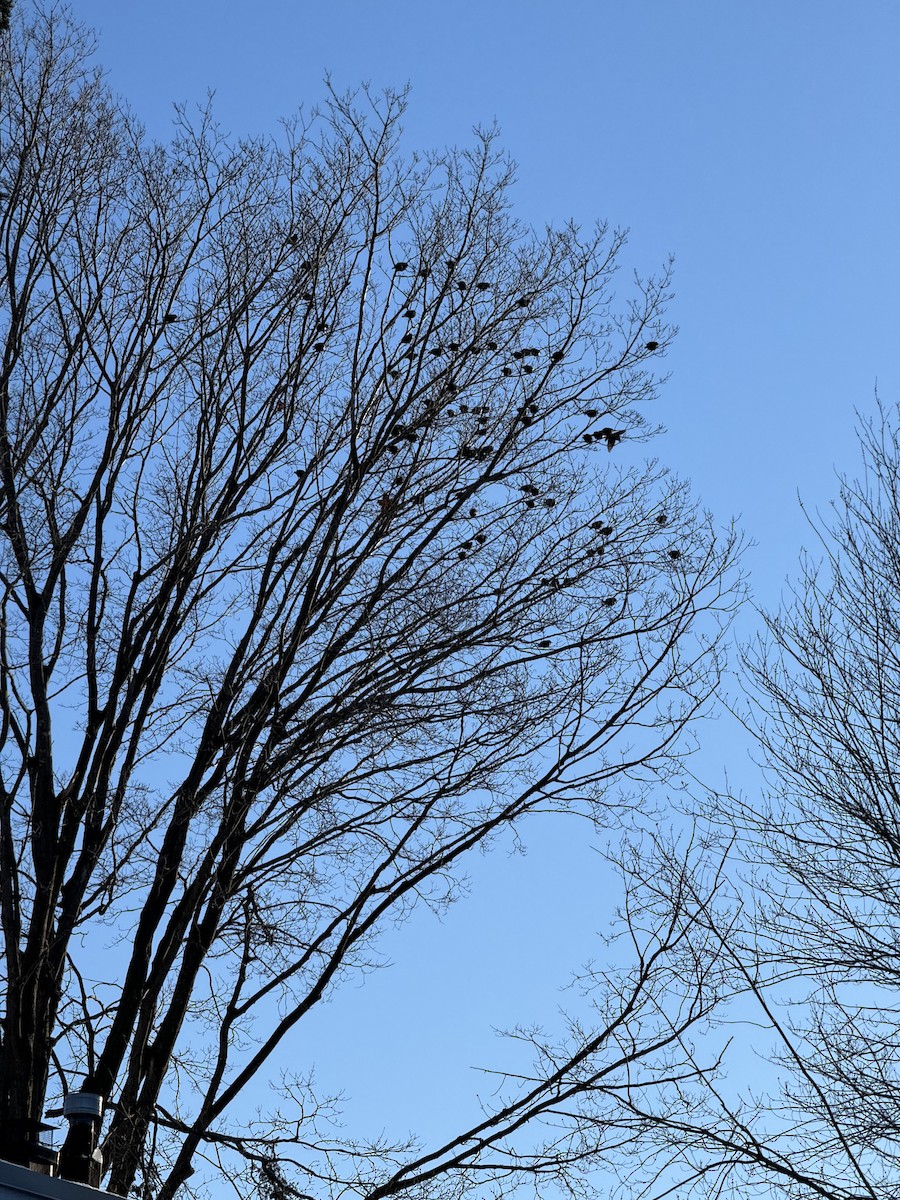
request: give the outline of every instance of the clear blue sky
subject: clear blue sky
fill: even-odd
[[[774,605],[809,536],[796,497],[823,508],[835,491],[835,472],[857,465],[853,408],[872,411],[875,383],[887,404],[900,402],[898,355],[900,48],[900,4],[892,0],[457,0],[451,5],[408,0],[257,0],[252,5],[226,0],[73,0],[74,12],[101,33],[100,57],[112,83],[156,134],[165,132],[173,100],[198,100],[214,88],[220,118],[234,133],[270,131],[277,117],[321,99],[326,70],[339,90],[369,79],[375,86],[412,84],[406,139],[409,149],[465,142],[473,125],[498,120],[506,148],[518,162],[517,213],[533,223],[602,219],[632,228],[630,262],[647,272],[672,252],[677,259],[673,318],[681,328],[657,415],[668,431],[653,448],[724,522],[734,515],[757,545],[745,558],[757,601]],[[532,826],[527,858],[496,855],[476,865],[472,900],[456,908],[442,926],[425,916],[389,942],[395,966],[342,993],[297,1041],[295,1062],[316,1060],[322,1086],[348,1091],[348,1132],[451,1132],[454,1113],[478,1115],[466,1098],[478,1084],[468,1066],[503,1060],[489,1028],[533,1021],[552,1025],[559,981],[600,948],[592,934],[609,921],[610,889],[586,831]],[[753,781],[725,722],[704,731],[703,770]]]

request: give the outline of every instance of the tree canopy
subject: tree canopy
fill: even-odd
[[[641,1072],[667,1071],[679,1034],[702,1019],[715,987],[684,948],[698,909],[678,887],[645,903],[629,967],[596,975],[596,1028],[572,1028],[564,1048],[537,1045],[535,1074],[442,1147],[424,1153],[322,1134],[300,1069],[277,1112],[248,1123],[234,1102],[276,1059],[305,1015],[365,962],[380,929],[422,904],[444,906],[466,856],[538,809],[576,811],[603,826],[631,788],[677,772],[685,728],[717,687],[721,625],[734,603],[734,537],[718,533],[681,484],[636,450],[655,431],[647,414],[672,330],[665,318],[671,275],[620,279],[621,232],[525,228],[510,212],[511,167],[488,130],[470,148],[409,158],[397,146],[404,95],[330,95],[321,110],[285,123],[278,138],[230,139],[207,110],[179,111],[171,141],[152,141],[92,66],[92,39],[60,8],[30,10],[0,42],[0,252],[4,258],[0,334],[0,884],[4,974],[0,1050],[0,1121],[35,1120],[64,1093],[83,1089],[105,1097],[104,1187],[170,1198],[203,1162],[247,1189],[456,1195],[479,1184],[573,1178],[609,1150],[596,1105],[616,1106]]]

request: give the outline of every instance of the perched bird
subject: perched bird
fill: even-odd
[[[434,346],[430,348],[429,352],[431,356],[436,357],[442,355],[444,351],[442,347],[438,346]]]
[[[452,259],[448,259],[445,264],[448,271],[452,271],[456,268],[458,260]]]
[[[313,349],[317,352],[322,352],[326,347],[326,342],[316,342]]]
[[[544,506],[550,508],[554,507],[556,503],[555,498],[549,497],[544,500]]]
[[[538,644],[539,648],[546,649],[551,647],[551,641],[548,639],[542,639]]]
[[[661,526],[665,526],[668,522],[668,518],[666,513],[659,513],[656,518],[656,523]]]
[[[429,277],[431,273],[430,268],[424,267],[419,269],[418,273],[418,277],[425,279]]]
[[[519,298],[516,302],[516,306],[522,308],[528,307],[531,302],[530,298],[524,296]]]
[[[307,291],[302,293],[302,299],[306,302],[310,304],[315,300],[314,293]]]
[[[164,324],[172,324],[177,323],[179,319],[178,315],[170,311],[165,315],[164,320]]]
[[[610,607],[614,606],[617,602],[616,597],[608,597],[603,599],[602,604],[606,607]]]
[[[446,409],[446,417],[453,419],[456,415],[456,411],[452,409]]]
[[[398,261],[393,264],[393,268],[395,272],[401,272],[407,270],[409,265],[406,261]]]
[[[469,510],[469,517],[474,519],[477,515],[477,508],[473,508]]]
[[[537,357],[540,353],[539,349],[532,347],[527,347],[522,350],[523,356],[528,357]]]
[[[681,558],[681,551],[676,548],[668,550],[668,555],[671,560],[676,561]]]
[[[476,535],[476,541],[480,544],[484,544],[487,539],[487,535],[481,532]]]
[[[468,283],[463,280],[459,280],[456,285],[457,289],[461,292],[465,292],[468,287]]]
[[[385,495],[379,498],[379,506],[382,511],[386,511],[390,507],[392,502],[390,496]]]
[[[292,247],[296,247],[299,243],[299,238],[294,234],[289,234],[286,238],[286,245]]]
[[[525,502],[525,506],[528,508],[534,508],[536,503],[534,499],[527,499]]]
[[[512,357],[515,360],[521,360],[524,356],[524,351],[520,349],[513,352]]]
[[[305,260],[300,263],[300,269],[306,271],[311,269],[313,265],[312,260]]]
[[[316,328],[318,332],[328,332],[328,323],[323,321],[318,323]]]
[[[593,439],[592,433],[585,433],[581,435],[583,439],[586,443],[591,443]]]
[[[485,344],[488,351],[496,351],[498,348],[498,343],[495,341],[490,341]]]
[[[448,345],[449,350],[453,352],[459,351],[461,345],[457,342],[449,342]]]
[[[476,281],[475,286],[476,290],[483,292],[489,290],[491,286],[491,284],[485,281]]]
[[[413,319],[416,315],[415,309],[409,308],[404,310],[402,315],[408,319]]]
[[[539,411],[539,405],[536,403],[529,403],[528,407],[531,414],[536,415]]]
[[[502,370],[503,376],[507,377],[512,376],[513,372],[511,367],[506,366]]]
[[[462,548],[468,550],[472,549],[474,544],[472,540],[468,540],[462,543]]]
[[[584,411],[584,416],[591,418],[596,418],[599,414],[599,410],[593,408]]]
[[[411,344],[414,340],[414,335],[410,333],[406,333],[400,340],[402,344]]]
[[[563,360],[564,356],[564,352],[561,350],[556,350],[551,355],[551,362],[557,363]]]
[[[527,494],[535,496],[540,495],[540,489],[536,486],[532,484],[521,485],[520,490]]]
[[[659,343],[656,341],[651,340],[645,345],[646,350],[652,352],[658,349]]]

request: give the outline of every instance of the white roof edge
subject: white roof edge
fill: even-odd
[[[35,1172],[23,1166],[0,1159],[0,1200],[23,1200],[27,1197],[36,1197],[42,1200],[100,1200],[113,1194],[84,1184]]]

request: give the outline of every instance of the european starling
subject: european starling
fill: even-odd
[[[586,443],[591,443],[593,439],[591,433],[585,433],[581,436]]]
[[[174,312],[168,312],[164,318],[164,324],[173,324],[178,322],[179,318]]]
[[[300,269],[306,271],[310,270],[313,265],[311,260],[305,260],[300,263]]]
[[[296,247],[299,243],[299,238],[294,234],[289,234],[286,239],[286,244],[291,247]]]
[[[399,452],[399,447],[396,443],[392,443],[388,445],[388,449],[390,453],[395,454]]]
[[[459,411],[462,413],[469,413],[470,409],[468,405],[462,403],[459,407]]]
[[[668,555],[671,560],[676,561],[681,558],[681,551],[677,549],[673,548],[668,551]]]
[[[449,408],[446,412],[446,416],[449,418],[455,418],[456,414],[455,410]]]
[[[616,444],[617,445],[625,433],[625,430],[614,430],[609,427],[604,427],[595,436],[606,440],[607,448],[610,453]]]
[[[523,356],[528,357],[535,357],[539,356],[539,349],[532,347],[527,347],[522,350]]]
[[[599,530],[600,534],[604,537],[609,537],[613,535],[614,530],[612,526],[608,525],[600,525]]]
[[[324,351],[325,347],[325,342],[319,342],[314,344],[314,351],[320,352]],[[399,372],[396,373],[399,374]]]
[[[546,649],[551,647],[551,641],[547,639],[543,639],[537,643],[539,648]]]
[[[308,291],[303,293],[302,294],[302,299],[306,302],[310,304],[315,300],[314,293]]]
[[[477,515],[477,508],[473,508],[469,510],[469,517],[474,519]]]
[[[529,364],[525,364],[523,367],[523,373],[528,374],[533,373],[534,369],[533,365]]]
[[[586,410],[584,412],[584,416],[591,418],[596,418],[599,414],[599,410],[593,408]]]
[[[430,348],[429,352],[431,356],[436,357],[442,355],[444,350],[439,346],[435,346]]]
[[[411,344],[414,340],[414,335],[410,333],[406,333],[400,340],[402,344]]]
[[[555,498],[549,497],[544,500],[544,507],[551,508],[555,506],[556,502]]]
[[[658,349],[659,343],[656,341],[649,341],[645,347],[647,351],[652,352]]]
[[[476,541],[480,544],[484,544],[487,539],[487,535],[483,533],[479,532],[476,536]]]
[[[457,265],[458,260],[452,259],[448,259],[445,264],[448,271],[453,271]]]
[[[540,489],[536,486],[532,484],[524,484],[526,485],[521,485],[520,490],[527,494],[534,495],[540,495]]]
[[[513,352],[512,357],[516,360],[521,360],[524,356],[524,351],[520,349]]]
[[[525,501],[525,506],[528,508],[534,508],[536,503],[534,499],[529,499]]]
[[[468,550],[472,549],[473,545],[474,544],[472,540],[468,540],[462,543],[462,548]]]
[[[403,311],[403,316],[408,319],[412,319],[416,316],[416,311],[410,308]]]
[[[463,561],[466,557],[466,553],[464,550],[460,549],[458,552],[458,558]]]
[[[617,603],[616,597],[608,597],[602,600],[602,604],[606,607],[612,607]]]
[[[398,261],[393,264],[393,268],[395,272],[401,272],[407,270],[409,265],[406,261]]]
[[[418,272],[418,277],[425,279],[429,277],[431,273],[429,268],[421,268]]]
[[[491,286],[489,282],[483,281],[478,281],[474,284],[477,291],[483,292],[489,290]]]
[[[561,350],[556,350],[551,355],[551,362],[556,363],[562,361],[564,357],[564,352]]]
[[[456,285],[457,289],[461,292],[465,292],[468,287],[468,283],[463,280],[459,280]]]
[[[659,513],[656,518],[656,523],[661,526],[666,525],[668,520],[666,513]]]
[[[536,403],[530,403],[528,407],[531,414],[536,415],[539,410],[539,405]]]
[[[325,322],[319,322],[316,328],[318,332],[323,333],[328,331],[328,324]]]

